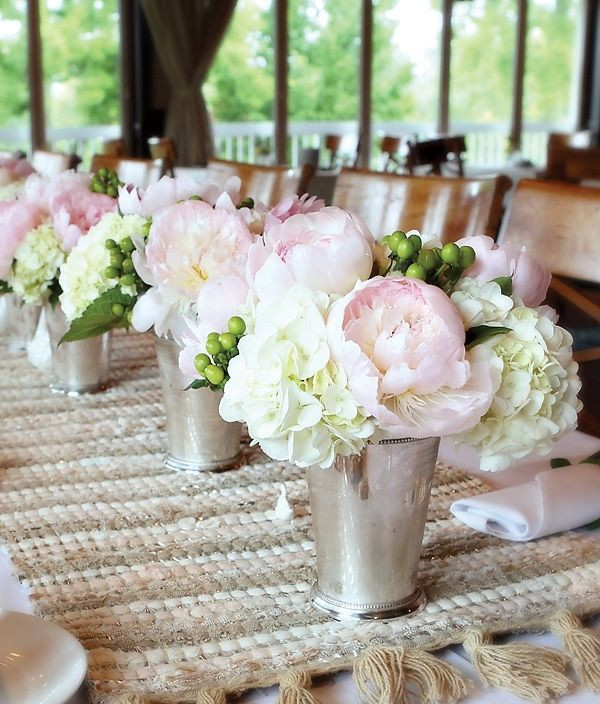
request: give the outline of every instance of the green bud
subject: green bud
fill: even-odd
[[[125,273],[130,273],[134,271],[134,267],[132,259],[128,258],[122,261],[122,268]]]
[[[213,340],[217,340],[218,342],[219,337],[219,333],[217,332],[210,332],[207,337],[207,341]]]
[[[408,239],[403,239],[398,243],[397,247],[396,252],[398,256],[401,260],[407,260],[412,257],[414,252],[414,248],[412,242]]]
[[[415,253],[419,251],[421,249],[422,245],[422,240],[420,236],[416,234],[413,234],[408,237],[409,241],[413,244],[413,248]]]
[[[224,381],[225,375],[223,369],[212,364],[209,364],[204,370],[204,375],[207,380],[212,384],[216,386],[220,384]]]
[[[105,243],[105,247],[108,249],[113,249],[118,247],[118,246],[117,242],[113,239],[107,239]]]
[[[401,231],[396,231],[389,236],[388,242],[388,246],[394,254],[397,250],[398,245],[401,241],[406,239],[406,235]]]
[[[122,317],[125,311],[125,307],[122,304],[118,303],[114,303],[111,308],[113,315],[117,317]]]
[[[219,342],[224,350],[229,350],[237,345],[237,339],[235,335],[230,332],[224,332],[219,337]]]
[[[424,267],[425,271],[431,271],[436,267],[437,263],[437,258],[435,252],[429,249],[421,249],[418,258],[417,263]]]
[[[97,173],[98,177],[104,180],[108,177],[109,173],[108,169],[103,167],[99,169]]]
[[[128,273],[120,277],[120,283],[124,286],[132,286],[134,285],[136,280],[134,275],[130,273]]]
[[[124,260],[124,256],[119,250],[115,248],[110,251],[110,262],[113,267],[120,267]]]
[[[131,325],[132,323],[132,318],[133,314],[132,310],[127,310],[125,315],[125,319],[128,325]]]
[[[210,363],[210,359],[208,355],[204,353],[201,353],[195,356],[194,363],[196,369],[200,374],[204,374],[205,369]]]
[[[121,250],[125,253],[131,253],[135,248],[135,246],[131,238],[131,237],[128,236],[122,240],[120,246]]]
[[[206,345],[206,349],[209,354],[213,356],[218,355],[223,349],[221,344],[218,339],[208,339]]]
[[[443,262],[451,265],[455,265],[459,263],[460,250],[458,246],[454,243],[447,243],[442,247],[441,254],[441,258]]]
[[[239,316],[234,316],[229,319],[228,324],[229,333],[230,332],[238,337],[238,338],[244,334],[246,330],[246,325],[244,320]]]
[[[412,263],[408,268],[406,272],[406,276],[410,278],[414,278],[419,279],[425,281],[427,277],[427,273],[425,269],[422,265],[417,263]]]
[[[388,234],[381,239],[380,244],[387,246],[389,242],[390,237]]]
[[[237,209],[246,207],[250,209],[254,207],[254,201],[251,197],[247,197],[238,204]]]
[[[465,269],[471,266],[475,261],[476,257],[476,253],[474,249],[470,246],[466,245],[460,247],[459,256],[459,263],[462,268]]]
[[[118,269],[114,267],[110,266],[104,270],[104,272],[105,276],[109,279],[114,279],[118,278],[120,273]]]
[[[90,187],[93,192],[98,193],[104,193],[104,186],[101,182],[97,181],[95,181],[91,183]]]
[[[118,194],[118,191],[116,187],[112,185],[109,185],[106,189],[106,195],[113,198],[116,198]]]

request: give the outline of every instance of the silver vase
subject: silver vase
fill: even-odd
[[[317,581],[311,592],[312,603],[335,618],[389,619],[405,615],[423,607],[426,602],[425,594],[417,584],[417,573],[433,475],[440,438],[421,439],[382,440],[379,444],[369,444],[361,454],[348,457],[337,457],[332,468],[309,467],[307,475],[317,558]]]
[[[168,453],[164,463],[172,469],[197,471],[210,470],[225,470],[233,467],[238,463],[240,452],[241,424],[225,422],[219,415],[219,404],[223,393],[214,392],[207,388],[185,390],[186,381],[179,369],[178,360],[181,349],[175,341],[156,337],[156,349],[165,406],[168,444]]]
[[[48,304],[45,308],[45,313],[52,354],[52,378],[51,388],[53,392],[76,396],[86,393],[92,393],[100,391],[106,388],[109,376],[111,332],[79,341],[59,343],[61,339],[68,329],[69,325],[62,310],[58,305],[53,308]]]
[[[36,330],[41,309],[41,305],[23,303],[20,297],[13,293],[0,295],[0,330],[2,337],[7,343],[10,351],[18,351],[26,349],[27,343],[32,340]]]

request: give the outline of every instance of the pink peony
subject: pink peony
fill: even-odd
[[[159,335],[170,331],[179,339],[187,326],[184,317],[197,317],[199,321],[214,326],[226,327],[227,320],[246,296],[248,290],[244,275],[248,251],[254,239],[238,213],[214,208],[202,201],[188,200],[169,207],[154,217],[145,249],[134,252],[133,258],[136,269],[140,275],[152,288],[138,300],[133,312],[133,326],[142,332],[153,326]]]
[[[5,280],[9,275],[16,249],[27,233],[42,223],[43,219],[39,211],[33,204],[20,200],[0,201],[0,279]]]
[[[526,306],[533,307],[540,305],[545,298],[551,278],[551,274],[526,252],[525,248],[510,243],[496,244],[493,239],[487,236],[473,236],[456,241],[458,245],[470,245],[476,251],[476,262],[465,271],[463,275],[488,282],[498,277],[512,277],[512,291]]]
[[[358,280],[367,279],[372,272],[374,239],[362,220],[356,216],[336,207],[326,207],[316,212],[293,215],[280,224],[272,227],[251,247],[248,258],[247,276],[251,286],[261,298],[278,296],[296,283],[331,294],[347,294]]]
[[[357,284],[353,291],[333,304],[328,320],[328,338],[333,358],[346,372],[350,389],[359,403],[378,420],[380,427],[398,437],[415,437],[419,438],[457,433],[474,426],[489,407],[499,380],[492,378],[485,354],[478,354],[475,361],[466,358],[464,326],[454,306],[442,290],[416,279],[376,277],[368,281]]]
[[[265,222],[265,231],[295,215],[321,211],[325,206],[325,201],[314,196],[304,195],[300,197],[296,195],[289,196],[285,198],[267,212]]]
[[[25,159],[17,159],[10,157],[8,158],[0,158],[0,186],[5,186],[16,181],[22,180],[34,172],[34,170],[30,163]]]

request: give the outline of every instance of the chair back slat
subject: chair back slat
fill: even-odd
[[[531,251],[552,273],[590,282],[600,283],[600,189],[543,180],[522,180],[516,187],[501,229],[499,240],[519,244]]]
[[[138,159],[129,157],[125,158],[113,155],[99,154],[95,154],[92,159],[91,168],[90,170],[94,173],[103,168],[111,169],[117,172],[120,180],[127,184],[131,184],[141,188],[146,188],[153,183],[159,180],[164,171],[164,163],[162,159]]]
[[[502,210],[503,197],[511,184],[510,179],[504,176],[476,179],[447,178],[438,176],[421,177],[343,168],[337,179],[332,204],[357,213],[361,216],[376,237],[380,237],[397,229],[418,229],[428,235],[436,235],[444,242],[453,241],[467,235],[485,234],[496,237]]]

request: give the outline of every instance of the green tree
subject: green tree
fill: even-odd
[[[0,0],[0,126],[10,127],[28,124],[28,89],[26,80],[27,54],[26,19],[26,8],[24,0]]]

